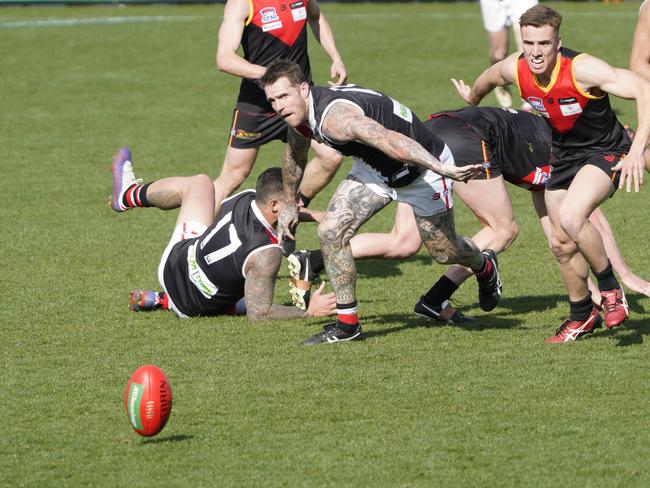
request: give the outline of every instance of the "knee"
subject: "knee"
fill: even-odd
[[[515,241],[518,236],[519,230],[518,226],[514,220],[506,225],[502,226],[498,232],[499,238],[499,249],[492,249],[497,252],[501,252],[505,250]]]
[[[560,219],[559,223],[561,228],[571,239],[576,240],[577,237],[586,224],[588,220],[582,218],[567,209],[562,209],[560,213]]]
[[[567,261],[576,252],[577,248],[574,242],[568,238],[564,237],[560,237],[556,235],[552,235],[549,241],[549,245],[554,255],[560,263]]]
[[[348,244],[354,233],[348,228],[341,227],[334,222],[325,219],[317,226],[317,235],[322,249],[340,249]]]
[[[506,58],[507,54],[507,46],[492,46],[489,53],[490,59],[492,63],[496,63]]]

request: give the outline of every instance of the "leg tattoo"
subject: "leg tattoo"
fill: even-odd
[[[364,223],[373,215],[389,203],[390,199],[378,195],[363,184],[353,179],[349,178],[341,182],[331,200],[325,217],[318,227],[318,233],[326,269],[336,295],[338,303],[350,303],[355,300],[356,274],[356,268],[349,244],[349,240],[354,236],[360,226]]]
[[[468,237],[455,235],[453,209],[443,213],[428,217],[415,216],[418,227],[422,240],[432,257],[440,264],[459,264],[476,271],[480,270],[484,260],[479,249]]]

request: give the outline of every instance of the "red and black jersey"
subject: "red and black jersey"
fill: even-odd
[[[267,66],[276,59],[284,59],[292,61],[298,64],[307,80],[311,81],[311,72],[307,49],[307,28],[306,30],[308,0],[250,0],[251,10],[244,29],[241,43],[244,51],[244,58],[251,63],[263,66]],[[250,103],[259,106],[267,106],[266,98],[262,89],[255,80],[243,79],[241,84],[238,102]]]
[[[539,191],[544,189],[550,173],[551,143],[551,131],[547,123],[539,116],[513,109],[482,107],[468,107],[458,110],[441,112],[431,115],[424,125],[444,141],[451,150],[457,166],[482,163],[485,165],[485,180],[502,174],[506,181],[531,191]]]
[[[244,296],[245,270],[248,260],[253,253],[269,247],[279,247],[275,231],[263,216],[255,202],[256,191],[248,190],[239,193],[223,201],[219,215],[214,222],[201,236],[181,241],[172,248],[164,267],[164,282],[171,299],[180,312],[188,316],[210,316],[230,313],[235,303]]]
[[[573,63],[582,54],[566,48],[561,48],[551,79],[547,86],[543,86],[531,71],[523,54],[518,58],[516,73],[518,87],[522,98],[530,103],[533,108],[548,121],[552,130],[554,165],[575,162],[583,159],[593,152],[612,151],[630,144],[630,140],[611,108],[608,95],[595,96],[580,89],[575,80]]]
[[[390,157],[378,149],[360,142],[353,141],[342,143],[329,139],[321,130],[322,121],[335,103],[347,103],[359,107],[365,116],[377,122],[387,129],[403,134],[416,141],[434,156],[439,158],[445,146],[443,141],[430,132],[411,110],[401,103],[379,92],[354,85],[344,85],[328,87],[312,87],[309,112],[310,120],[310,127],[297,127],[298,132],[336,149],[344,155],[357,157],[380,173],[389,187],[400,187],[408,184],[424,172],[423,168],[406,164]]]

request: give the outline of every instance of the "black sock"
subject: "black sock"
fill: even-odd
[[[569,319],[573,321],[582,321],[586,320],[589,316],[593,308],[593,304],[589,293],[587,297],[577,302],[570,301],[570,312]]]
[[[147,192],[148,188],[151,184],[152,183],[147,183],[143,185],[139,195],[140,200],[142,207],[151,207],[151,205],[148,201],[147,196]]]
[[[491,276],[493,268],[492,264],[485,254],[482,254],[484,261],[479,271],[472,270],[475,272],[475,276],[479,279],[487,279]]]
[[[459,286],[447,277],[443,275],[431,288],[424,296],[425,302],[431,306],[440,306],[444,301],[449,299]]]
[[[592,271],[598,282],[598,286],[600,291],[608,291],[620,288],[620,284],[619,283],[614,275],[610,261],[608,260],[607,266],[602,272],[597,272],[592,269]]]
[[[149,207],[151,206],[148,201],[146,195],[147,190],[151,183],[149,183],[142,185],[136,183],[132,185],[126,190],[122,196],[122,203],[125,207],[129,208],[140,207]]]
[[[320,274],[324,269],[324,261],[322,252],[319,248],[319,250],[314,250],[310,252],[309,259],[309,263],[313,272]]]
[[[311,202],[312,198],[306,197],[303,193],[299,191],[298,194],[298,202],[302,202],[302,206],[306,208],[309,204]]]

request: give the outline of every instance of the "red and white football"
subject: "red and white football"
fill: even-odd
[[[160,432],[166,424],[170,415],[172,406],[172,393],[169,381],[164,372],[156,366],[148,364],[140,367],[134,372],[128,381],[125,396],[125,406],[127,415],[134,430],[139,434],[146,437],[154,436]]]

